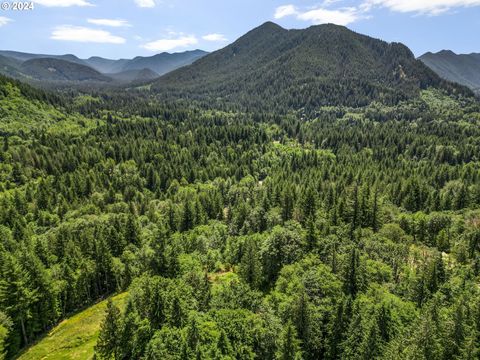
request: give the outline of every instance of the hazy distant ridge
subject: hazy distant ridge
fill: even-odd
[[[471,54],[456,54],[449,50],[442,50],[442,51],[435,53],[428,52],[419,58],[423,62],[440,76],[445,79],[451,81],[467,86],[476,92],[480,94],[480,54],[473,53]]]
[[[201,50],[194,50],[177,53],[162,53],[147,57],[138,56],[132,59],[123,59],[113,60],[95,56],[87,59],[81,59],[72,54],[60,55],[35,54],[13,51],[0,51],[0,73],[5,75],[24,80],[57,81],[95,81],[104,82],[115,81],[126,82],[151,80],[181,67],[192,63],[208,53]]]

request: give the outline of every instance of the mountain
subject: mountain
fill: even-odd
[[[130,60],[126,59],[113,60],[95,56],[86,60],[89,66],[93,68],[102,73],[117,73],[122,72],[125,66]]]
[[[166,52],[149,57],[137,57],[128,62],[124,67],[124,70],[131,70],[148,68],[154,71],[160,75],[162,75],[186,65],[189,65],[209,53],[201,50],[195,50],[193,51],[187,51],[180,53],[175,53],[171,54]]]
[[[7,74],[8,74],[13,77],[17,77],[21,76],[21,73],[19,69],[21,62],[15,59],[0,55],[0,73]]]
[[[166,52],[148,57],[142,57],[138,56],[131,60],[127,59],[112,60],[99,57],[94,57],[84,60],[88,65],[103,73],[117,73],[130,70],[138,70],[149,69],[158,74],[162,75],[186,65],[189,65],[198,59],[209,53],[201,50],[194,50],[177,53],[166,53]]]
[[[50,58],[62,60],[71,62],[83,65],[87,65],[84,60],[80,59],[74,55],[70,54],[60,55],[35,54],[13,51],[0,51],[0,55],[14,59],[23,62],[34,59],[43,58]]]
[[[419,91],[431,85],[438,86],[444,82],[420,61],[416,60],[411,51],[401,43],[389,43],[358,34],[344,27],[330,24],[314,26],[304,30],[287,30],[271,22],[267,22],[226,47],[203,57],[191,65],[172,72],[155,81],[150,88],[164,96],[185,97],[207,101],[234,103],[251,108],[268,105],[269,109],[313,107],[332,104],[364,105],[374,100],[392,103],[418,95]]]
[[[140,70],[129,70],[123,71],[118,73],[108,74],[109,77],[117,81],[122,82],[128,83],[133,82],[144,82],[158,78],[159,74],[149,69],[145,68]]]
[[[480,94],[480,54],[456,54],[453,52],[448,50],[444,50],[436,53],[429,52],[421,56],[419,59],[441,77],[447,80],[455,82],[466,86]]]
[[[145,81],[152,80],[171,71],[192,63],[209,53],[201,50],[194,50],[177,53],[163,53],[147,57],[136,57],[132,59],[125,59],[113,60],[95,56],[88,59],[81,59],[72,54],[58,55],[35,54],[13,51],[0,51],[0,73],[16,78],[25,80],[32,77],[39,80],[57,80],[68,81],[82,79],[87,79],[97,81],[106,81],[106,77],[99,77],[98,72],[121,82],[133,81]],[[49,70],[47,59],[51,59],[50,63],[57,64]],[[59,61],[69,62],[83,67],[83,68],[58,62]],[[85,69],[85,67],[93,68],[95,72]],[[74,71],[70,75],[68,71]]]
[[[20,69],[22,73],[36,80],[49,81],[110,81],[110,78],[87,66],[63,60],[51,58],[35,58],[26,61],[21,64]]]

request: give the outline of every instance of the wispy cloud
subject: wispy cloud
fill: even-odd
[[[216,33],[211,33],[213,34],[208,34],[202,37],[203,40],[214,42],[224,42],[229,40],[222,34]]]
[[[0,27],[8,24],[10,22],[14,20],[11,19],[6,17],[0,16]]]
[[[51,35],[51,39],[58,40],[67,41],[82,42],[86,43],[90,42],[95,43],[102,43],[121,44],[125,43],[125,39],[121,37],[113,35],[108,31],[76,26],[66,25],[55,27]]]
[[[156,6],[155,0],[135,0],[136,5],[142,8],[152,8]]]
[[[95,5],[85,0],[34,0],[35,3],[48,7],[64,7],[79,6],[83,7],[84,6],[93,6]]]
[[[314,24],[333,23],[339,25],[348,25],[366,17],[363,10],[353,7],[346,7],[335,9],[329,9],[321,7],[307,10],[300,10],[295,6],[290,4],[281,6],[276,9],[274,16],[277,20],[289,16],[295,16],[298,20],[308,21]]]
[[[114,27],[131,27],[131,26],[128,22],[128,21],[121,19],[96,19],[91,18],[87,19],[87,22],[92,24],[99,25]]]
[[[414,13],[428,15],[438,15],[447,12],[456,8],[463,8],[476,6],[480,6],[480,0],[367,0],[361,5],[364,9],[368,10],[375,6],[384,7],[396,12],[407,13]]]
[[[186,36],[183,35],[175,38],[171,38],[161,39],[147,43],[141,46],[145,49],[151,51],[169,51],[178,48],[183,48],[194,45],[198,44],[198,40],[194,35]]]
[[[357,6],[334,8],[331,6],[340,0],[324,0],[321,6],[310,8],[300,8],[292,4],[289,4],[277,7],[274,14],[275,19],[281,19],[286,17],[293,16],[299,20],[308,21],[314,24],[331,23],[342,25],[347,25],[362,19],[370,18],[371,11],[377,8],[386,8],[393,12],[408,13],[414,13],[420,15],[436,16],[458,8],[464,8],[480,6],[480,0],[364,0]]]
[[[290,4],[291,5],[284,5],[277,8],[274,15],[275,19],[280,19],[289,16],[296,15],[299,13],[298,12],[295,6]]]

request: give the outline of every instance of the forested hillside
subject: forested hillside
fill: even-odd
[[[115,80],[126,83],[136,82],[141,83],[147,82],[156,78],[158,78],[159,75],[151,70],[146,68],[141,70],[129,70],[118,73],[108,75]]]
[[[167,98],[171,100],[181,97],[208,103],[212,105],[244,110],[261,109],[278,113],[291,109],[311,111],[320,106],[335,105],[364,106],[374,100],[389,105],[417,97],[421,89],[433,86],[461,92],[469,91],[445,82],[415,57],[405,45],[398,43],[389,43],[356,33],[342,26],[327,24],[299,30],[286,30],[270,21],[249,32],[228,46],[205,56],[191,65],[172,72],[155,81],[152,85],[152,90],[159,94],[159,99]]]
[[[95,70],[87,66],[59,59],[45,58],[37,58],[26,61],[22,63],[20,68],[23,72],[23,74],[37,80],[58,81],[111,81],[111,79]]]
[[[479,356],[480,330],[480,105],[474,98],[439,87],[418,86],[416,96],[400,95],[392,102],[358,100],[355,105],[317,106],[310,116],[299,112],[234,111],[177,102],[156,104],[143,93],[88,95],[71,94],[53,95],[0,77],[1,164],[0,171],[0,351],[9,360],[52,329],[63,318],[112,294],[129,290],[124,313],[109,302],[95,349],[97,359],[473,359]]]

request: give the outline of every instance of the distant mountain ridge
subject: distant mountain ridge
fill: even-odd
[[[52,58],[71,62],[83,65],[88,65],[87,63],[72,54],[59,55],[37,54],[27,53],[15,51],[4,50],[0,50],[0,55],[14,59],[23,62],[34,59],[43,58]]]
[[[158,78],[159,75],[155,72],[147,68],[139,70],[128,70],[117,73],[107,74],[108,76],[117,81],[125,83],[136,82],[144,82]]]
[[[88,66],[56,58],[33,58],[22,63],[20,67],[22,73],[37,80],[60,81],[96,81],[105,82],[112,81],[109,77],[104,75]]]
[[[150,88],[163,96],[181,97],[250,108],[267,107],[272,110],[282,108],[313,108],[325,105],[338,105],[361,106],[373,101],[393,103],[416,96],[420,90],[430,86],[449,86],[421,62],[416,59],[411,51],[403,44],[386,42],[353,32],[345,27],[329,24],[314,26],[300,30],[287,30],[270,21],[249,32],[228,46],[205,56],[193,64],[171,72],[155,81]]]
[[[0,56],[0,73],[8,75],[17,78],[21,76],[21,73],[19,69],[21,62],[18,60],[1,55]]]
[[[478,94],[480,94],[480,53],[464,54],[457,54],[449,50],[443,50],[436,53],[429,52],[418,58],[441,77],[447,80],[467,86]]]
[[[114,60],[98,57],[94,57],[84,60],[88,65],[103,73],[117,73],[132,70],[136,70],[149,69],[155,72],[159,75],[163,75],[180,67],[190,64],[209,53],[201,50],[195,50],[178,53],[166,53],[166,52],[148,57],[143,57],[139,56],[132,59],[124,59]]]
[[[54,81],[62,81],[66,82],[73,81],[116,82],[124,83],[129,82],[148,81],[193,62],[208,53],[201,50],[194,50],[177,53],[162,53],[147,57],[136,57],[132,59],[125,59],[113,60],[100,57],[91,57],[87,59],[81,59],[72,54],[60,55],[35,54],[13,51],[0,51],[0,73],[23,80]]]

